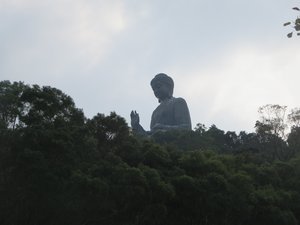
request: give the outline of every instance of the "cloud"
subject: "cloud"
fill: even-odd
[[[59,79],[69,77],[75,71],[83,73],[101,63],[113,43],[114,37],[124,30],[127,26],[127,22],[122,1],[104,1],[92,2],[76,0],[72,1],[5,1],[1,5],[0,9],[2,13],[1,20],[6,22],[7,26],[1,26],[3,22],[0,25],[1,33],[4,34],[0,39],[5,45],[0,56],[3,60],[1,64],[3,74],[9,74],[10,78],[17,77],[23,73],[27,78],[31,76],[33,80],[41,80],[40,76],[53,76]]]
[[[251,130],[257,118],[257,108],[263,104],[272,103],[289,105],[296,104],[300,96],[297,91],[298,81],[295,69],[299,60],[299,54],[296,49],[299,39],[286,39],[287,30],[281,25],[295,15],[290,11],[290,3],[280,0],[275,4],[271,1],[221,1],[163,1],[101,0],[97,1],[67,0],[1,0],[0,5],[0,79],[22,80],[26,83],[55,86],[73,97],[78,107],[83,108],[88,118],[99,112],[108,113],[115,110],[129,121],[130,110],[134,109],[139,110],[142,124],[149,128],[151,113],[158,104],[148,84],[156,73],[165,72],[172,76],[175,82],[175,95],[184,97],[189,105],[194,126],[198,122],[208,125],[214,123],[222,129],[231,130]]]
[[[224,129],[233,130],[244,130],[251,131],[258,117],[257,111],[258,107],[267,104],[278,104],[285,105],[296,108],[300,94],[297,87],[300,81],[297,69],[296,69],[300,59],[300,54],[293,44],[286,44],[276,48],[265,47],[251,44],[244,43],[234,47],[231,51],[226,51],[215,63],[203,68],[195,67],[181,72],[186,75],[176,77],[179,84],[179,93],[188,98],[194,123],[201,122],[201,123],[210,124],[214,123]],[[172,70],[180,74],[180,69],[176,68]]]

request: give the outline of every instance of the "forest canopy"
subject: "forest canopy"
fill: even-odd
[[[193,131],[178,131],[157,133],[150,138],[135,138],[124,118],[113,112],[109,115],[99,113],[92,118],[86,118],[82,110],[77,108],[72,98],[60,90],[52,87],[26,84],[20,82],[0,81],[0,224],[6,225],[17,224],[35,224],[54,225],[77,224],[148,225],[234,224],[253,225],[251,224],[293,225],[300,224],[300,110],[294,109],[287,113],[286,106],[272,105],[263,106],[259,109],[261,117],[256,121],[256,129],[254,133],[224,131],[213,125],[208,128],[199,123]]]

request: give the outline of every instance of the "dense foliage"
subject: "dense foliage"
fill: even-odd
[[[297,35],[300,36],[300,20],[299,15],[294,21],[290,22],[288,22],[284,23],[284,26],[286,26],[290,25],[293,29],[295,32],[296,30]],[[293,31],[287,34],[288,39],[289,37],[290,39],[293,35]],[[300,9],[297,7],[293,7],[292,9],[298,11],[299,13]]]
[[[236,132],[225,132],[214,125],[207,129],[199,123],[194,131],[179,131],[155,134],[152,138],[138,139],[132,136],[126,121],[115,113],[108,115],[98,114],[91,119],[86,119],[82,111],[76,107],[72,99],[59,90],[49,87],[29,86],[22,83],[2,81],[0,87],[0,224],[7,225],[23,224],[34,225],[38,224],[49,225],[88,225],[110,224],[115,225],[169,225],[205,225],[259,224],[297,225],[300,221],[300,128],[294,125],[289,135],[284,138],[265,128],[266,124],[262,122],[257,123],[257,133]]]

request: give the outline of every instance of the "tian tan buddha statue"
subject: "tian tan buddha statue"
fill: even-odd
[[[139,122],[139,115],[136,111],[132,111],[130,115],[131,117],[131,124],[133,133],[145,136],[146,135],[151,135],[156,132],[161,131],[166,131],[178,129],[191,130],[191,122],[189,110],[186,101],[182,98],[177,98],[173,97],[174,82],[171,77],[163,73],[159,73],[153,78],[151,82],[151,86],[155,96],[158,98],[159,104],[157,108],[153,111],[151,120],[150,131],[145,131]]]

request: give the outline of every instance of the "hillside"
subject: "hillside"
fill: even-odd
[[[0,87],[0,224],[7,225],[18,224],[71,225],[96,225],[101,224],[124,225],[190,225],[194,224],[219,225],[267,225],[295,225],[300,223],[300,128],[294,125],[288,135],[284,138],[266,128],[264,121],[259,122],[256,133],[236,132],[226,132],[213,125],[208,128],[200,124],[192,131],[180,131],[157,133],[149,138],[137,138],[132,135],[126,121],[114,112],[109,115],[99,114],[90,119],[86,118],[81,110],[76,107],[72,98],[56,88],[25,85],[20,82],[1,81]]]

